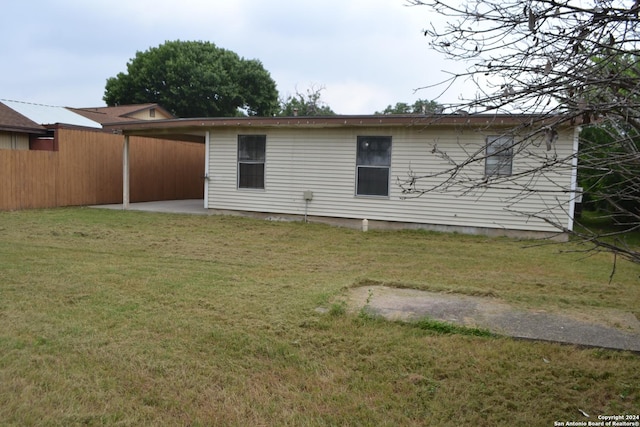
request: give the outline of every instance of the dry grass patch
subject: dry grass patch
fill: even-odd
[[[490,337],[445,335],[401,324],[349,315],[331,303],[345,288],[366,279],[386,283],[403,283],[439,291],[490,294],[529,307],[612,307],[633,311],[640,299],[637,266],[621,263],[612,283],[608,283],[611,258],[600,256],[585,260],[575,253],[558,256],[556,247],[522,248],[523,242],[420,232],[361,232],[318,225],[264,222],[230,217],[201,217],[75,209],[0,213],[0,418],[5,425],[501,425],[550,425],[555,420],[580,420],[579,408],[591,414],[634,413],[640,405],[640,359],[636,355]],[[323,314],[314,310],[320,305],[330,310]]]

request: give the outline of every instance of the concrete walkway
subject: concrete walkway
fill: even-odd
[[[158,201],[134,203],[130,203],[128,210],[135,211],[157,212],[166,213],[192,214],[207,215],[208,211],[204,207],[204,203],[203,199],[191,199],[189,200],[180,200]],[[123,210],[123,204],[110,204],[108,205],[102,205],[90,206],[93,208],[97,208],[119,210]]]
[[[576,312],[568,313],[552,313],[540,310],[536,311],[527,311],[515,308],[506,303],[492,298],[438,293],[407,289],[400,289],[381,286],[353,288],[348,295],[348,303],[352,310],[365,309],[368,313],[381,316],[390,320],[412,321],[427,317],[432,319],[464,326],[486,329],[497,334],[516,338],[538,340],[640,352],[640,321],[632,314],[614,310],[599,310],[596,316],[586,316]]]

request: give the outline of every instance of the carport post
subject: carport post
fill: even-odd
[[[123,158],[123,209],[125,210],[129,208],[130,196],[130,187],[129,160],[129,149],[130,143],[128,134],[124,136]]]
[[[208,210],[208,200],[209,178],[209,160],[210,138],[210,132],[206,130],[205,137],[205,150],[204,185],[204,208]]]

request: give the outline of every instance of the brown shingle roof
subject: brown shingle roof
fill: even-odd
[[[0,130],[13,132],[34,133],[44,133],[47,129],[12,109],[0,101]]]
[[[70,108],[68,109],[87,118],[95,121],[103,125],[127,121],[137,121],[140,120],[132,116],[137,113],[146,110],[155,109],[161,111],[168,117],[174,117],[169,112],[165,110],[157,104],[153,103],[149,103],[145,104],[123,105],[122,106],[106,107],[78,108]]]

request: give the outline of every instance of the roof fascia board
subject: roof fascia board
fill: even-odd
[[[25,127],[13,126],[0,125],[0,131],[7,132],[23,133],[34,134],[47,134],[47,129],[43,127],[37,128],[29,128]]]

